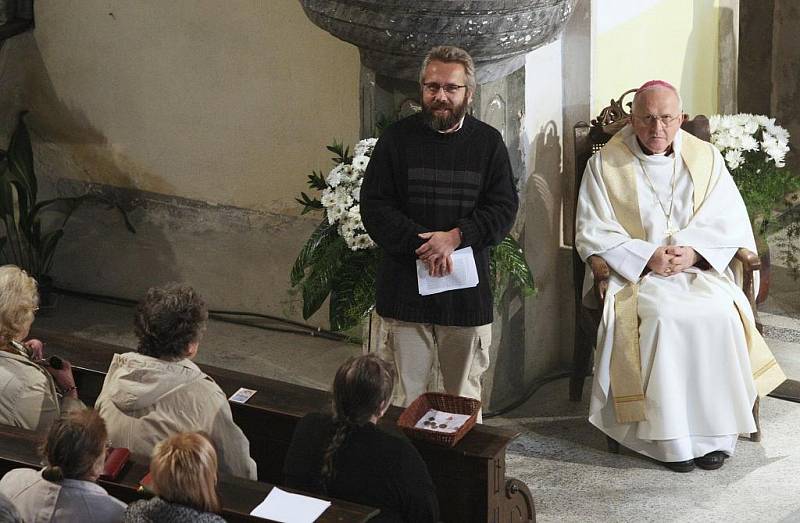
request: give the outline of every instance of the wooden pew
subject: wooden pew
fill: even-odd
[[[221,476],[218,485],[218,490],[222,507],[222,516],[229,522],[259,522],[272,521],[248,515],[252,510],[262,502],[273,486],[269,484],[228,476]],[[0,477],[11,469],[23,467],[39,469],[41,465],[37,450],[43,436],[29,430],[0,424]],[[147,497],[147,495],[138,491],[138,481],[147,473],[148,465],[129,461],[118,478],[112,481],[98,481],[111,495],[127,503]],[[336,522],[367,521],[379,513],[377,509],[344,501],[325,498],[333,502],[317,521],[331,523]]]
[[[505,455],[507,445],[518,436],[518,432],[478,424],[453,449],[413,440],[426,463],[437,490],[442,520],[447,523],[484,522],[522,522],[535,521],[535,507],[529,490],[523,482],[505,476]],[[279,485],[283,482],[282,472],[283,462],[296,424],[306,413],[329,410],[331,401],[329,392],[206,365],[199,366],[214,379],[228,396],[243,387],[259,391],[245,404],[230,403],[234,418],[249,440],[251,455],[258,465],[259,480]],[[88,404],[92,404],[101,390],[104,377],[114,353],[129,352],[127,348],[65,335],[42,329],[34,329],[32,336],[46,342],[46,355],[59,355],[72,362],[80,397]],[[390,431],[399,431],[396,421],[403,409],[391,407],[381,421],[381,426]]]

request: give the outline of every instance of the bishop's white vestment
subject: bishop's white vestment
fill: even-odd
[[[589,422],[630,449],[664,462],[686,461],[719,449],[731,456],[739,433],[755,432],[752,407],[758,393],[766,394],[785,378],[755,326],[749,303],[736,281],[734,256],[740,246],[756,252],[751,226],[740,195],[719,151],[682,130],[677,133],[670,155],[644,155],[630,126],[626,126],[599,152],[588,161],[580,190],[576,219],[576,248],[584,262],[590,255],[600,255],[612,269],[598,334]],[[614,398],[611,367],[615,344],[620,345],[621,325],[632,325],[634,344],[638,325],[638,348],[634,362],[642,394],[629,394],[642,410],[624,420],[626,404]],[[644,269],[657,247],[670,244],[693,247],[712,266],[708,271],[694,267],[666,278]],[[620,324],[622,296],[633,297],[633,323]],[[586,270],[585,303],[591,301],[591,271]],[[670,233],[666,223],[672,197]]]

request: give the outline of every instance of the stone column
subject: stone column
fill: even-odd
[[[738,72],[738,111],[768,115],[776,118],[777,122],[789,130],[791,151],[787,157],[787,164],[796,169],[800,166],[800,82],[800,47],[797,43],[797,28],[800,24],[800,3],[794,0],[740,0],[740,28]]]

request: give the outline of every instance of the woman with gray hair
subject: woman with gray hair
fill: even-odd
[[[137,351],[114,355],[96,405],[108,424],[110,440],[114,446],[129,448],[135,460],[148,460],[156,444],[178,432],[202,431],[208,434],[219,455],[220,471],[237,476],[256,480],[256,465],[249,455],[249,441],[234,422],[227,398],[219,386],[192,361],[197,354],[208,316],[206,304],[198,293],[187,285],[170,284],[164,287],[152,287],[137,307],[135,318],[135,332],[139,341]]]
[[[21,269],[13,265],[0,266],[0,389],[3,393],[0,397],[0,423],[37,431],[44,432],[63,410],[82,407],[69,362],[60,359],[61,368],[57,369],[44,363],[42,359],[42,344],[37,340],[22,341],[28,336],[38,305],[37,282]]]

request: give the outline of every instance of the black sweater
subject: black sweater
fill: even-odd
[[[406,439],[386,433],[370,423],[351,432],[334,456],[335,475],[326,494],[323,489],[321,474],[323,455],[333,434],[334,426],[330,415],[313,413],[304,417],[297,425],[286,457],[284,469],[285,486],[375,507],[381,510],[380,516],[370,521],[381,522],[432,523],[438,521],[438,503],[435,490],[426,466],[415,447]]]
[[[512,179],[509,157],[501,136],[496,129],[467,115],[459,132],[440,134],[424,124],[421,115],[417,114],[400,121],[386,129],[376,145],[368,165],[360,195],[362,220],[370,236],[383,250],[383,258],[378,271],[376,292],[377,312],[382,316],[410,322],[465,326],[485,325],[492,322],[492,300],[489,276],[489,247],[500,243],[512,226],[516,216],[518,200]],[[449,230],[458,226],[463,234],[460,248],[472,246],[480,279],[477,287],[424,296],[419,295],[416,277],[415,250],[425,242],[417,236],[422,232]]]

